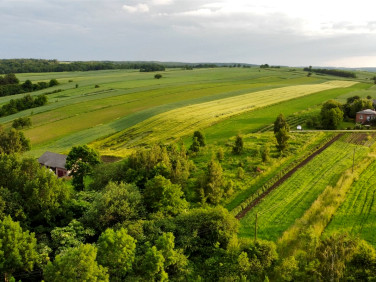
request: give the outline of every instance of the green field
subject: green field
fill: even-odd
[[[319,76],[307,77],[305,72],[288,68],[261,70],[257,68],[217,68],[188,70],[173,69],[162,72],[163,79],[154,79],[154,73],[141,73],[137,71],[123,70],[29,74],[17,74],[21,82],[30,79],[34,82],[45,81],[55,77],[61,85],[32,93],[33,96],[48,92],[49,103],[45,106],[20,112],[11,116],[1,118],[0,123],[8,126],[17,117],[30,116],[33,126],[25,131],[26,136],[32,140],[32,151],[27,155],[38,156],[47,150],[66,153],[73,145],[89,143],[124,130],[163,113],[205,103],[216,103],[213,101],[224,101],[235,100],[244,95],[286,87],[295,87],[306,88],[310,85],[318,88],[335,77]],[[272,122],[277,112],[283,112],[287,115],[301,111],[321,103],[325,100],[355,91],[367,91],[371,84],[359,83],[347,88],[339,88],[323,91],[286,102],[282,100],[300,96],[273,97],[257,106],[270,105],[265,108],[248,112],[250,106],[223,116],[218,124],[216,120],[202,126],[206,127],[215,123],[213,127],[207,129],[208,140],[215,142],[224,140],[242,131],[248,132]],[[196,125],[192,124],[178,134],[177,139],[196,129]],[[9,101],[23,95],[16,95],[9,97],[0,97],[0,105]],[[156,135],[155,140],[163,140],[162,136]],[[50,93],[55,90],[62,92]]]
[[[376,247],[376,204],[375,200],[376,186],[376,160],[370,164],[353,184],[347,194],[346,199],[338,209],[325,231],[325,234],[330,234],[336,232],[346,232],[366,240]]]
[[[311,161],[295,173],[285,182],[275,190],[273,191],[244,217],[241,221],[241,227],[240,234],[245,237],[254,236],[254,225],[256,213],[258,214],[258,236],[264,239],[275,240],[299,218],[301,217],[314,201],[328,185],[334,185],[337,181],[342,173],[352,165],[354,148],[356,147],[355,162],[360,161],[370,149],[366,146],[353,145],[342,138],[334,143]]]

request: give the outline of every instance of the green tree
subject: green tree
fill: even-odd
[[[72,185],[78,190],[82,190],[85,188],[84,183],[84,176],[89,174],[92,172],[93,166],[100,163],[100,158],[98,153],[94,149],[90,148],[86,145],[81,146],[76,146],[72,148],[67,157],[66,162],[66,169],[71,170],[71,174],[73,177]]]
[[[31,228],[41,225],[45,227],[50,226],[56,226],[59,219],[64,218],[66,204],[71,196],[71,192],[61,179],[59,179],[45,167],[41,167],[35,159],[29,158],[18,159],[15,155],[0,155],[0,170],[3,174],[0,178],[0,195],[4,200],[6,204],[6,211],[15,219],[22,222],[22,225]]]
[[[154,77],[155,79],[159,79],[163,77],[162,76],[161,74],[155,74]]]
[[[238,230],[239,226],[239,221],[224,208],[220,206],[213,208],[206,208],[192,209],[185,213],[178,215],[173,221],[176,227],[174,231],[175,237],[175,243],[177,247],[183,249],[186,255],[191,258],[207,258],[211,256],[216,249],[221,248],[226,249],[229,243]]]
[[[15,119],[12,124],[12,127],[16,129],[20,129],[26,127],[30,127],[32,124],[31,119],[28,117],[21,117],[16,119]]]
[[[193,140],[193,142],[190,147],[189,150],[193,152],[199,152],[200,150],[200,144],[197,137],[194,137]]]
[[[116,231],[112,229],[108,229],[104,232],[100,236],[97,243],[98,247],[98,256],[97,261],[103,266],[107,267],[111,278],[121,282],[132,269],[132,266],[135,259],[136,251],[136,240],[127,234],[127,229],[122,228]]]
[[[287,148],[288,144],[287,142],[289,138],[289,134],[288,134],[290,129],[288,124],[283,114],[280,114],[276,119],[274,123],[274,134],[276,138],[277,142],[277,148],[279,151],[283,151]]]
[[[30,150],[30,141],[26,138],[22,132],[16,130],[16,129],[12,128],[9,130],[3,130],[0,126],[0,154],[7,154],[22,153],[26,151]]]
[[[322,105],[321,112],[320,111],[321,122],[324,129],[337,129],[340,123],[342,122],[343,118],[343,112],[341,108],[342,105],[338,102],[334,100],[330,100],[326,102]]]
[[[44,270],[44,277],[46,282],[53,281],[59,282],[62,281],[109,281],[109,277],[107,273],[107,269],[98,264],[96,260],[97,254],[97,248],[89,244],[82,244],[80,246],[66,250],[63,254],[56,256],[54,261],[48,263]]]
[[[205,136],[204,135],[201,131],[195,131],[193,135],[193,136],[192,140],[194,140],[195,137],[197,137],[197,141],[199,142],[200,147],[202,147],[206,146]]]
[[[49,83],[49,87],[52,87],[60,84],[59,83],[56,79],[51,79]]]
[[[208,163],[208,164],[206,173],[204,177],[202,186],[203,188],[203,197],[213,204],[218,204],[221,200],[224,192],[223,187],[223,171],[221,166],[219,162],[213,159]]]
[[[242,136],[238,135],[237,135],[235,140],[235,144],[233,148],[233,152],[234,154],[238,154],[238,155],[242,153],[243,151],[244,144]]]
[[[262,149],[261,152],[262,161],[264,162],[264,163],[269,161],[270,159],[270,148],[269,144],[265,144]]]
[[[143,213],[142,197],[137,187],[133,184],[126,184],[122,183],[118,184],[110,182],[102,192],[98,193],[94,199],[92,204],[84,216],[84,220],[91,226],[98,230],[103,231],[106,229],[127,221],[139,219]]]
[[[12,220],[10,216],[6,216],[3,220],[0,220],[0,273],[4,273],[4,280],[7,281],[11,278],[13,273],[17,271],[29,271],[33,270],[34,265],[38,260],[38,254],[36,250],[36,240],[33,233],[30,234],[28,231],[23,231],[19,223]]]
[[[183,279],[188,273],[188,261],[187,257],[183,253],[183,249],[175,249],[175,238],[172,232],[168,232],[162,234],[156,241],[155,245],[162,254],[165,260],[164,263],[164,270],[168,273],[168,277],[172,279],[179,279],[179,278]]]
[[[144,256],[142,261],[141,268],[142,273],[148,280],[149,281],[168,281],[168,275],[165,271],[164,268],[164,264],[165,260],[161,251],[158,251],[156,247],[154,246],[148,248]]]
[[[144,200],[147,208],[150,212],[161,212],[165,215],[175,216],[188,208],[188,202],[183,198],[184,194],[181,189],[181,186],[177,184],[172,184],[170,180],[166,179],[162,176],[159,175],[152,179],[147,182],[145,186]]]
[[[52,230],[51,233],[52,244],[50,245],[57,251],[54,253],[58,254],[62,253],[68,249],[78,246],[85,242],[86,238],[94,235],[94,231],[91,229],[85,228],[82,223],[74,219],[67,226],[63,227],[57,227]]]
[[[323,240],[322,240],[320,244],[316,250],[316,257],[320,263],[318,269],[320,276],[324,281],[336,281],[340,279],[344,276],[346,265],[346,261],[349,260],[354,252],[356,245],[356,241],[344,234],[337,234],[339,235],[334,235]]]

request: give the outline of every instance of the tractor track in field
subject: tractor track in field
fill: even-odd
[[[309,162],[316,156],[322,152],[340,138],[345,133],[340,133],[337,135],[329,141],[323,146],[319,149],[310,155],[305,159],[288,172],[284,175],[269,188],[265,191],[245,208],[241,211],[235,216],[238,220],[242,218],[254,207],[271,192],[278,187],[288,179],[300,168],[304,166]]]

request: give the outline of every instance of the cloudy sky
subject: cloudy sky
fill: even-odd
[[[347,1],[343,0],[317,0],[313,1],[293,0],[51,0],[0,0],[0,58],[40,58],[64,60],[148,60],[194,62],[230,62],[298,66],[309,66],[376,67],[376,2],[372,0]]]

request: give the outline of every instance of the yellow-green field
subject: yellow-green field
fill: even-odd
[[[183,107],[160,114],[146,120],[124,131],[92,144],[104,154],[123,156],[127,155],[134,147],[149,145],[159,142],[165,142],[173,141],[190,134],[195,130],[208,127],[229,117],[236,115],[283,101],[297,98],[314,93],[331,89],[349,87],[357,83],[350,81],[329,81],[324,83],[318,84],[297,85],[255,92],[194,105]]]

